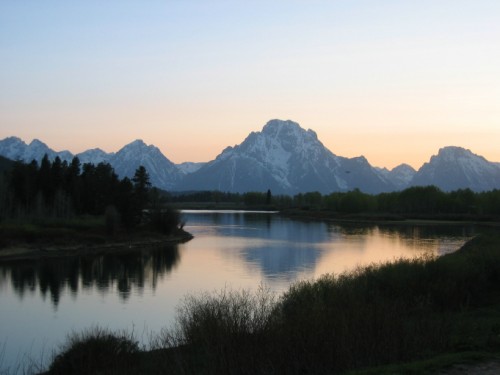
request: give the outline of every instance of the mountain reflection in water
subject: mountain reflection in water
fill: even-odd
[[[257,274],[260,280],[274,287],[278,283],[283,286],[301,278],[319,276],[320,272],[340,272],[351,269],[357,265],[390,260],[401,257],[413,257],[424,252],[439,255],[456,250],[460,244],[475,233],[474,227],[467,225],[396,225],[392,223],[339,223],[311,220],[295,220],[271,213],[232,211],[199,211],[185,210],[183,214],[195,239],[187,244],[190,250],[198,250],[200,256],[205,256],[209,251],[233,268],[244,270],[238,276],[250,278]]]
[[[359,266],[430,254],[438,256],[457,249],[468,239],[477,233],[475,225],[396,225],[388,223],[366,224],[341,224],[323,221],[295,220],[271,213],[230,211],[182,211],[187,231],[195,236],[187,243],[155,248],[132,248],[124,252],[102,255],[4,262],[0,267],[0,371],[19,362],[19,356],[27,352],[35,355],[57,347],[71,331],[81,331],[96,324],[114,330],[132,330],[136,327],[145,332],[156,332],[175,323],[176,309],[187,295],[230,289],[257,290],[262,284],[278,294],[286,291],[293,282],[315,278],[327,273],[349,272]]]
[[[38,289],[42,297],[49,295],[54,307],[58,306],[61,295],[67,288],[74,297],[81,290],[96,289],[101,292],[108,292],[116,287],[116,291],[122,300],[127,300],[134,288],[140,293],[146,288],[154,290],[161,279],[178,265],[180,261],[180,254],[177,245],[170,245],[159,248],[139,251],[138,250],[100,255],[93,255],[52,259],[41,259],[29,261],[10,262],[0,265],[0,285],[6,283],[9,278],[14,291],[22,300],[26,293],[33,293]]]

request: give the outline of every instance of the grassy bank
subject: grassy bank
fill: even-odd
[[[22,220],[23,221],[9,220],[0,221],[0,261],[4,261],[45,257],[57,257],[116,251],[134,246],[140,246],[155,245],[167,242],[181,242],[189,240],[193,237],[177,225],[166,234],[149,225],[137,226],[133,231],[120,228],[110,231],[105,216],[93,216],[89,215],[66,219]]]
[[[277,297],[263,287],[258,293],[225,290],[218,293],[188,296],[179,307],[176,325],[154,336],[148,348],[139,348],[132,335],[93,333],[73,336],[54,359],[49,373],[152,373],[195,374],[259,374],[414,373],[429,373],[458,362],[494,358],[500,353],[500,235],[476,237],[456,252],[439,258],[424,258],[413,260],[401,260],[382,265],[374,265],[340,275],[326,275],[314,281],[303,281],[291,286],[282,296]],[[108,343],[104,352],[103,341]],[[90,370],[86,363],[92,363]]]

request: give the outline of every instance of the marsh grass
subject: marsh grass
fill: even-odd
[[[262,368],[265,352],[271,333],[271,317],[276,301],[275,294],[265,287],[261,285],[256,293],[252,293],[246,290],[232,290],[226,288],[218,292],[186,296],[177,310],[177,321],[173,328],[164,330],[158,335],[155,347],[171,349],[163,353],[170,359],[170,365],[174,364],[175,368],[169,368],[170,371],[186,374],[197,373],[226,373],[230,369],[235,373],[254,373]]]
[[[43,349],[35,356],[29,353],[19,353],[16,361],[10,361],[6,360],[7,344],[7,340],[0,344],[0,375],[18,375],[37,374],[41,373],[46,366],[46,353]]]
[[[288,291],[278,297],[263,286],[255,293],[225,289],[219,292],[187,296],[179,307],[175,326],[165,329],[151,340],[150,350],[136,357],[134,345],[129,358],[144,373],[209,374],[334,374],[397,363],[420,361],[447,354],[479,351],[496,353],[500,351],[500,238],[483,236],[474,239],[455,253],[438,258],[431,257],[409,260],[399,260],[381,265],[372,265],[339,275],[325,275],[316,280],[302,281],[291,286]],[[85,337],[75,336],[51,366],[52,374],[60,358],[80,358],[81,347],[89,345]],[[104,357],[116,358],[116,352],[105,352]],[[105,339],[108,333],[99,337]]]

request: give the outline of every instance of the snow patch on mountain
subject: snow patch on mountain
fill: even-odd
[[[79,159],[81,163],[90,163],[96,165],[100,163],[109,163],[111,159],[114,155],[114,153],[108,153],[98,148],[93,148],[95,149],[90,149],[76,155]]]
[[[185,163],[176,164],[177,167],[182,174],[185,175],[196,172],[198,170],[206,164],[205,162],[183,162]]]
[[[271,120],[263,128],[261,132],[251,132],[241,144],[226,148],[215,160],[208,163],[197,171],[187,176],[176,188],[180,190],[207,190],[216,189],[233,192],[264,191],[271,189],[273,193],[294,194],[299,192],[318,191],[322,193],[347,190],[357,187],[369,192],[375,192],[394,187],[376,173],[364,157],[349,159],[336,156],[321,143],[314,131],[302,129],[297,123],[289,120]]]
[[[375,168],[382,176],[388,180],[395,186],[397,190],[402,190],[408,187],[411,181],[416,173],[415,169],[409,165],[404,163],[399,165],[391,170],[389,170],[386,168]]]
[[[156,146],[145,144],[143,140],[138,139],[125,146],[112,156],[110,163],[113,167],[120,178],[127,177],[132,178],[137,170],[141,165],[145,167],[149,174],[152,185],[162,189],[170,189],[182,178],[182,174],[175,164],[168,160]]]
[[[432,156],[429,162],[424,164],[415,175],[411,182],[411,185],[435,185],[446,191],[468,188],[474,191],[485,191],[500,188],[500,170],[496,164],[488,161],[483,157],[473,153],[469,150],[460,147],[450,146],[440,149],[437,155]]]
[[[0,142],[0,155],[1,155],[12,160],[16,160],[30,162],[33,160],[40,162],[46,153],[50,161],[58,157],[62,160],[70,161],[72,158],[72,154],[68,151],[63,151],[57,152],[51,149],[44,143],[37,139],[32,140],[29,145],[17,137],[8,137],[1,141]]]
[[[85,151],[76,155],[82,164],[87,163],[97,164],[103,162],[109,163],[120,177],[133,177],[137,168],[142,165],[146,168],[150,176],[151,182],[154,186],[164,189],[169,189],[182,178],[182,174],[177,167],[165,157],[157,147],[147,145],[141,140],[137,140],[123,147],[118,153],[107,153],[98,148]],[[0,155],[8,158],[12,160],[18,160],[26,162],[30,162],[33,160],[40,162],[46,153],[50,160],[54,160],[58,155],[63,161],[69,162],[73,159],[74,155],[68,151],[57,152],[51,149],[44,143],[35,138],[29,145],[17,137],[9,137],[0,141]]]
[[[317,191],[326,194],[335,191],[348,191],[356,188],[368,193],[401,190],[411,186],[434,185],[446,191],[467,188],[477,191],[500,189],[500,163],[487,161],[484,157],[474,154],[469,150],[459,147],[444,147],[416,172],[411,166],[403,164],[391,170],[372,167],[364,157],[348,158],[335,155],[322,144],[313,130],[305,130],[293,121],[271,120],[258,132],[251,132],[241,144],[226,148],[214,160],[207,163],[184,163],[176,165],[166,158],[156,146],[146,144],[141,140],[135,140],[115,153],[108,153],[96,148],[77,154],[81,163],[92,163],[109,162],[120,177],[132,177],[139,166],[143,165],[148,170],[153,186],[169,190],[216,190],[238,192],[273,190],[273,194],[295,194],[300,192]],[[69,162],[74,156],[68,151],[56,152],[36,138],[28,144],[17,137],[8,137],[0,141],[0,155],[12,160],[20,160],[26,162],[33,160],[40,162],[46,153],[51,161],[58,157]]]
[[[7,137],[0,142],[0,155],[12,160],[24,160],[23,156],[26,148],[27,148],[27,144],[18,137]]]

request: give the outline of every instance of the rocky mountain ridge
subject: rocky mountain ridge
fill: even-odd
[[[178,190],[194,190],[203,185],[205,189],[237,192],[271,190],[276,193],[285,194],[295,194],[300,192],[315,191],[326,193],[333,191],[344,191],[358,188],[371,194],[395,189],[391,182],[372,168],[364,157],[349,159],[335,155],[322,145],[314,131],[302,129],[298,124],[292,121],[271,120],[263,128],[261,132],[253,132],[239,145],[227,148],[214,160],[206,164],[197,171],[186,176],[178,186]]]
[[[115,153],[107,153],[97,148],[74,155],[68,151],[56,152],[37,139],[28,144],[16,137],[10,137],[0,140],[0,155],[13,160],[30,161],[34,159],[40,161],[46,153],[51,160],[57,157],[69,161],[76,155],[82,163],[109,162],[120,177],[131,177],[139,165],[144,165],[150,174],[153,185],[163,189],[174,191],[215,190],[234,192],[263,191],[270,189],[276,194],[295,194],[300,192],[317,191],[326,194],[335,191],[347,191],[357,188],[367,193],[378,193],[405,189],[410,186],[435,185],[445,191],[468,188],[476,192],[500,188],[500,163],[491,162],[467,149],[451,146],[443,148],[416,172],[410,165],[402,164],[391,170],[371,166],[364,156],[349,158],[335,155],[323,145],[313,130],[305,130],[293,121],[271,120],[260,131],[250,133],[242,143],[225,149],[213,160],[207,163],[191,163],[173,164],[155,145],[147,145],[141,140],[136,140],[128,144]]]

